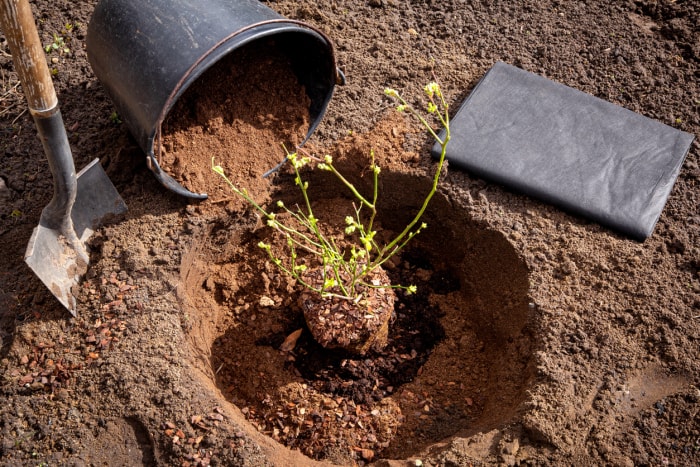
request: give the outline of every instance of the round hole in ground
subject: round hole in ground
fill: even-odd
[[[190,342],[204,374],[216,382],[226,400],[239,408],[255,429],[313,458],[343,463],[381,458],[406,458],[452,435],[466,436],[506,425],[517,416],[533,376],[532,357],[535,346],[528,297],[528,276],[525,264],[502,234],[472,222],[466,212],[438,193],[423,217],[428,226],[388,269],[393,281],[418,285],[418,293],[410,298],[400,293],[386,350],[357,357],[321,348],[311,339],[296,301],[298,292],[255,245],[271,233],[252,215],[234,214],[214,220],[184,258],[182,268],[182,300],[191,320]],[[384,186],[401,188],[387,191],[378,212],[384,230],[401,229],[420,205],[429,185],[424,177],[383,172]],[[322,220],[341,222],[351,205],[349,200],[337,196],[337,186],[312,192],[316,212]],[[281,344],[298,330],[302,330],[291,351],[280,351]]]

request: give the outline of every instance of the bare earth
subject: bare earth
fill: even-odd
[[[208,170],[212,154],[263,202],[297,196],[287,169],[264,181],[259,175],[283,158],[280,141],[292,145],[303,137],[308,120],[294,82],[282,80],[243,115],[231,113],[212,85],[195,97],[193,123],[170,116],[165,165],[187,185],[212,192],[211,200],[190,204],[160,187],[146,167],[145,157],[119,120],[87,62],[84,39],[94,2],[33,1],[42,43],[51,44],[54,32],[64,37],[71,53],[48,53],[77,169],[98,156],[129,207],[129,212],[92,236],[90,269],[78,295],[78,318],[72,319],[22,261],[26,243],[52,193],[51,177],[4,40],[0,34],[0,369],[0,464],[5,465],[310,465],[317,463],[354,464],[452,466],[483,465],[700,465],[700,144],[694,143],[654,233],[645,243],[631,241],[597,225],[456,170],[449,170],[425,218],[429,228],[388,270],[392,279],[420,286],[416,298],[398,297],[388,348],[361,359],[322,350],[309,338],[297,303],[298,293],[254,245],[271,234]],[[700,4],[692,0],[467,2],[462,0],[400,2],[395,0],[333,1],[264,1],[284,16],[310,23],[330,35],[348,84],[339,87],[308,149],[333,155],[363,188],[369,149],[374,149],[382,170],[381,226],[389,233],[403,227],[428,189],[433,162],[427,153],[432,141],[412,121],[396,114],[381,90],[392,86],[416,102],[424,84],[437,77],[454,109],[497,59],[511,63],[696,135],[700,134]],[[328,219],[341,220],[351,206],[338,185],[326,177],[309,174],[317,211]],[[299,328],[303,332],[293,344],[287,339]],[[211,82],[227,85],[224,74]]]

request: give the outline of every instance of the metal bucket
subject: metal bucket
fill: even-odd
[[[273,36],[291,62],[292,68],[309,96],[311,124],[306,139],[313,133],[324,114],[336,84],[342,83],[344,78],[337,69],[332,44],[322,32],[301,22],[286,19],[256,0],[101,0],[95,8],[87,33],[87,53],[92,69],[113,101],[119,115],[147,156],[148,167],[165,187],[183,196],[202,200],[208,195],[189,191],[163,170],[158,163],[162,124],[178,98],[207,70],[228,54],[244,45]]]

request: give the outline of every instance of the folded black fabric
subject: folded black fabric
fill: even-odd
[[[477,175],[595,221],[641,241],[650,236],[663,209],[693,140],[694,136],[590,95],[512,66],[498,62],[488,71],[462,105],[451,121],[452,138],[447,148],[447,158],[452,166],[461,167]],[[436,144],[432,151],[435,157],[439,156],[440,146]]]

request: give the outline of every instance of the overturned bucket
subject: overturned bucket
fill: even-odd
[[[273,36],[288,58],[300,84],[304,86],[310,101],[309,113],[312,122],[305,139],[311,135],[319,123],[332,96],[335,85],[344,79],[337,69],[332,44],[323,33],[304,23],[286,19],[256,0],[101,0],[95,8],[87,33],[87,53],[92,69],[113,101],[117,111],[147,156],[148,166],[162,184],[174,192],[189,198],[204,199],[207,194],[191,192],[162,169],[158,162],[159,156],[162,124],[178,99],[202,74],[223,58],[243,46]]]

